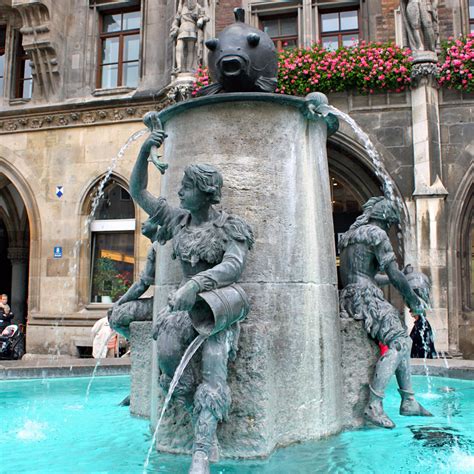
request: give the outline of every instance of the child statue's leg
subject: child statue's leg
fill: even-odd
[[[395,424],[386,414],[383,407],[383,399],[385,395],[385,389],[396,370],[401,360],[403,355],[400,350],[400,346],[396,343],[391,343],[388,350],[377,362],[373,379],[370,388],[369,400],[364,411],[365,418],[376,425],[386,428],[394,428]]]
[[[415,399],[411,379],[410,361],[411,343],[411,339],[407,337],[405,343],[407,346],[402,359],[396,371],[396,376],[399,387],[399,392],[402,399],[400,407],[400,414],[406,416],[432,416],[432,414],[422,407]]]
[[[193,457],[190,473],[195,474],[204,474],[209,473],[209,461],[211,453],[215,446],[216,440],[215,436],[218,422],[226,420],[231,402],[230,390],[227,384],[227,367],[230,344],[230,331],[226,330],[209,338],[204,345],[202,355],[202,372],[203,380],[196,392],[194,400],[194,434]]]

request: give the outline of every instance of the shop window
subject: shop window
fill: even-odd
[[[0,25],[0,96],[4,95],[3,94],[4,81],[5,59],[6,32],[6,26],[2,25]]]
[[[116,183],[111,183],[105,190],[95,213],[95,218],[91,224],[91,252],[90,301],[94,303],[112,303],[118,300],[127,290],[133,281],[134,265],[134,245],[135,215],[133,202],[125,189]]]
[[[22,35],[17,33],[15,40],[15,54],[14,69],[15,73],[14,90],[14,98],[29,99],[32,97],[33,85],[33,79],[32,74],[31,61],[28,56],[22,45]]]
[[[297,46],[298,42],[298,18],[296,13],[294,14],[287,14],[278,16],[274,15],[266,17],[260,17],[260,28],[270,36],[274,42],[277,49],[279,50],[284,48]]]
[[[358,9],[343,10],[322,12],[320,15],[320,20],[321,42],[324,48],[328,50],[334,50],[342,46],[349,47],[357,44],[359,39],[359,26]]]
[[[123,11],[108,12],[101,15],[100,24],[100,36],[99,55],[97,77],[97,84],[99,88],[137,87],[139,75],[140,37],[141,15],[139,10],[128,11],[122,10]]]
[[[474,0],[469,0],[469,29],[470,33],[474,33]]]

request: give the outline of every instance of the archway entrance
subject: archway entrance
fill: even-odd
[[[462,353],[464,358],[470,359],[474,359],[474,344],[473,340],[474,332],[474,184],[472,184],[467,195],[461,220],[459,232],[459,243],[460,249],[459,256],[460,260],[461,308],[461,319],[459,323],[459,348]]]
[[[337,144],[330,144],[328,148],[328,161],[330,178],[332,207],[338,270],[338,279],[340,282],[339,273],[339,257],[337,247],[340,236],[349,229],[356,219],[362,212],[362,206],[370,197],[374,196],[381,195],[380,185],[377,179],[370,169],[354,157],[347,152],[344,148]]]
[[[17,189],[5,174],[0,173],[0,263],[1,267],[0,278],[0,294],[4,293],[8,295],[10,307],[14,314],[13,322],[19,325],[23,330],[26,328],[27,308],[30,233],[28,216],[26,207]]]

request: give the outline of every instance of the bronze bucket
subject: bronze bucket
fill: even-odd
[[[249,312],[250,306],[247,295],[241,287],[237,284],[233,284],[225,287],[205,292],[199,294],[195,304],[189,313],[194,327],[198,333],[208,337],[230,327],[232,324],[245,318]]]

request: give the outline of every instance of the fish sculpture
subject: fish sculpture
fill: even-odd
[[[201,89],[198,95],[211,95],[223,92],[274,92],[277,86],[278,61],[274,44],[271,38],[264,32],[244,23],[245,11],[241,8],[235,8],[234,13],[236,22],[226,28],[215,38],[207,40],[205,44],[209,51],[208,58],[209,72],[213,83]]]

